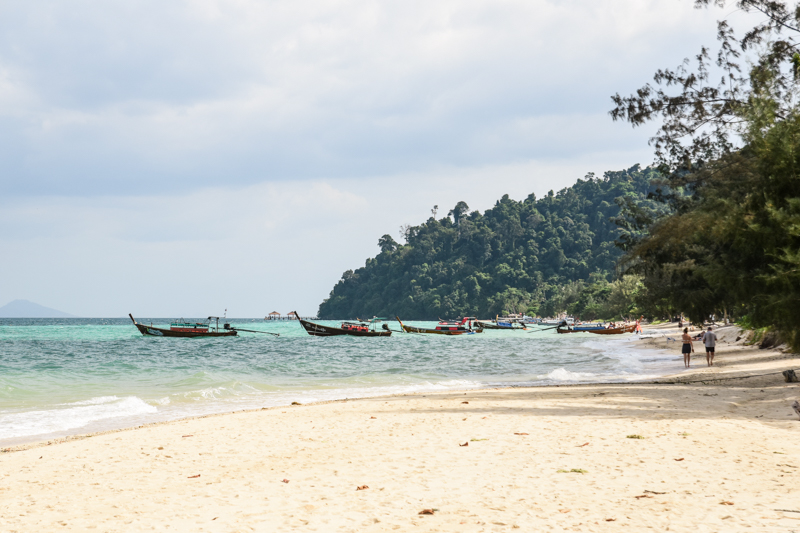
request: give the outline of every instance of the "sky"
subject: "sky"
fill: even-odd
[[[731,14],[725,9],[695,10],[692,0],[386,0],[382,1],[146,0],[108,2],[28,0],[0,3],[0,303],[21,298],[84,317],[167,317],[220,315],[258,318],[272,311],[313,316],[344,270],[357,268],[378,252],[377,241],[386,232],[399,240],[399,226],[424,222],[438,204],[440,218],[462,199],[474,210],[487,210],[505,193],[518,200],[567,187],[585,175],[652,163],[651,126],[636,129],[610,119],[611,94],[627,95],[649,81],[657,68],[673,67],[715,41],[715,20]]]

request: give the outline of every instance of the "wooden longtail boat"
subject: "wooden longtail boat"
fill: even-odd
[[[600,334],[604,335],[630,333],[636,330],[636,324],[634,323],[621,326],[622,327],[603,329],[596,329],[588,330],[588,333]]]
[[[484,332],[482,328],[474,329],[469,328],[465,318],[459,323],[442,321],[437,325],[436,329],[420,328],[403,324],[399,317],[396,318],[403,330],[408,333],[432,334],[447,335],[458,335],[480,333]]]
[[[502,317],[496,316],[495,320],[490,320],[476,321],[476,324],[483,329],[504,330],[525,330],[527,329],[521,318],[515,316],[511,317]]]
[[[605,326],[601,324],[581,324],[579,325],[571,326],[574,330],[583,332],[597,330],[601,329],[605,329]]]
[[[345,335],[364,337],[389,337],[392,333],[384,323],[383,330],[376,330],[375,325],[381,320],[376,320],[368,322],[359,321],[357,322],[342,322],[340,328],[318,324],[301,319],[297,315],[300,323],[309,335],[322,337]]]
[[[564,323],[557,328],[557,332],[563,334],[570,333],[593,332],[606,329],[603,325],[582,325],[568,326],[564,327]]]
[[[483,329],[502,330],[524,330],[528,328],[521,324],[517,326],[518,322],[504,322],[482,321],[475,321],[476,324]]]
[[[195,338],[204,337],[231,337],[237,335],[237,331],[225,328],[221,331],[219,330],[219,317],[209,317],[209,322],[212,318],[217,320],[216,327],[211,329],[210,324],[199,323],[175,322],[171,324],[169,329],[154,327],[155,326],[138,323],[130,313],[129,316],[139,331],[146,336],[173,337]]]

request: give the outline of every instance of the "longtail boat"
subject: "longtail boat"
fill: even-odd
[[[602,329],[606,329],[606,326],[602,324],[581,324],[572,326],[573,329],[577,331],[590,331]]]
[[[629,333],[634,332],[637,326],[635,322],[632,324],[627,324],[620,327],[611,328],[595,329],[588,330],[589,333],[600,334],[604,335]]]
[[[467,334],[482,333],[482,328],[473,329],[471,325],[474,319],[470,317],[466,317],[460,321],[440,321],[435,329],[423,328],[416,327],[403,324],[399,317],[396,318],[403,330],[408,333],[432,334],[447,335],[460,335]]]
[[[590,324],[569,326],[563,323],[557,328],[557,332],[564,334],[569,333],[592,332],[608,329],[606,327],[600,324]]]
[[[336,327],[318,324],[301,319],[297,315],[300,323],[309,335],[323,337],[345,335],[364,337],[386,337],[391,336],[391,331],[385,323],[382,330],[378,330],[375,325],[382,320],[377,318],[367,321],[347,322],[342,322],[340,327]]]
[[[529,329],[526,328],[522,318],[515,316],[503,317],[499,316],[495,316],[493,320],[477,320],[475,323],[479,326],[485,329]]]
[[[237,331],[226,324],[220,332],[219,323],[219,317],[208,317],[209,323],[190,323],[182,320],[171,323],[169,329],[156,327],[139,323],[135,319],[129,312],[129,316],[139,331],[146,336],[173,337],[195,338],[202,337],[229,337],[237,335]],[[210,327],[210,321],[216,318],[216,325],[214,328]]]
[[[517,322],[496,322],[492,320],[476,320],[475,323],[480,327],[484,329],[527,329],[524,324]]]

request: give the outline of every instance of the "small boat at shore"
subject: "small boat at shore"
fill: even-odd
[[[523,323],[515,321],[503,321],[502,319],[498,319],[493,321],[485,320],[487,321],[475,321],[476,324],[483,329],[502,330],[523,330],[527,329]]]
[[[590,332],[607,329],[605,325],[599,324],[586,324],[569,326],[563,323],[557,328],[557,333],[565,334],[567,333],[571,333]]]
[[[193,338],[206,337],[231,337],[237,335],[237,331],[230,328],[229,324],[224,324],[222,332],[220,331],[219,324],[219,317],[208,317],[208,323],[190,323],[182,320],[171,323],[169,329],[156,327],[139,323],[135,319],[129,312],[129,316],[139,331],[146,336],[173,337]],[[216,326],[211,328],[211,320],[216,319]]]
[[[364,337],[390,337],[392,332],[385,323],[382,330],[378,330],[376,326],[381,319],[373,319],[369,321],[343,322],[337,327],[318,324],[302,319],[297,315],[300,323],[309,335],[322,337],[346,335]]]
[[[440,321],[435,329],[414,327],[403,324],[399,317],[396,317],[402,328],[407,333],[431,334],[448,335],[458,335],[480,333],[484,332],[482,328],[472,328],[472,324],[474,320],[472,317],[466,317],[459,321]],[[475,323],[478,324],[477,320]]]
[[[637,324],[633,323],[634,324],[626,324],[619,327],[609,328],[595,329],[587,330],[588,333],[601,334],[603,335],[616,334],[632,333],[636,330]]]
[[[570,326],[574,325],[576,321],[573,317],[564,317],[566,318],[552,319],[540,319],[537,323],[537,325],[542,326],[561,326],[565,323]]]
[[[617,327],[610,327],[600,324],[594,324],[576,325],[570,326],[564,323],[562,323],[556,330],[558,334],[577,333],[592,333],[605,335],[612,334],[620,334],[633,332],[636,328],[636,324],[627,324]]]

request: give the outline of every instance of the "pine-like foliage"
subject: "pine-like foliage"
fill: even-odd
[[[719,48],[714,62],[705,46],[698,55],[694,71],[687,60],[678,70],[657,70],[653,81],[628,97],[613,96],[612,117],[638,125],[650,122],[660,123],[657,134],[651,139],[669,191],[658,197],[671,207],[668,217],[637,216],[640,211],[634,201],[626,205],[629,218],[646,236],[631,240],[623,264],[629,273],[642,276],[644,286],[639,297],[652,314],[685,312],[693,321],[701,322],[711,314],[731,314],[748,326],[773,328],[796,349],[800,349],[800,41],[800,2],[777,0],[735,0],[739,13],[752,14],[753,27],[738,38],[726,20],[719,21],[717,36]],[[694,0],[698,7],[715,5],[734,12],[725,0]],[[725,75],[718,83],[711,73],[714,65]]]
[[[800,116],[768,124],[766,128],[754,127],[745,138],[747,145],[740,151],[710,164],[703,170],[693,174],[697,187],[689,203],[680,211],[653,224],[648,235],[637,244],[622,264],[630,265],[630,270],[644,276],[644,300],[674,312],[682,311],[695,322],[701,322],[710,315],[727,313],[755,327],[774,327],[796,347],[800,347]],[[750,115],[751,122],[755,127],[763,123]]]
[[[459,202],[448,217],[437,220],[432,217],[420,225],[406,228],[406,245],[399,245],[387,234],[379,240],[381,252],[359,269],[346,271],[319,309],[319,318],[339,318],[398,315],[408,319],[434,319],[438,317],[476,316],[487,317],[510,312],[536,313],[549,297],[562,295],[566,283],[590,280],[593,287],[608,283],[615,275],[616,264],[623,251],[614,243],[636,242],[637,224],[621,216],[625,205],[637,205],[640,213],[657,205],[646,198],[656,190],[658,174],[652,169],[641,169],[638,165],[623,171],[605,173],[601,179],[590,175],[573,186],[537,199],[532,194],[520,202],[504,197],[482,214],[477,211],[469,213],[465,202]]]

